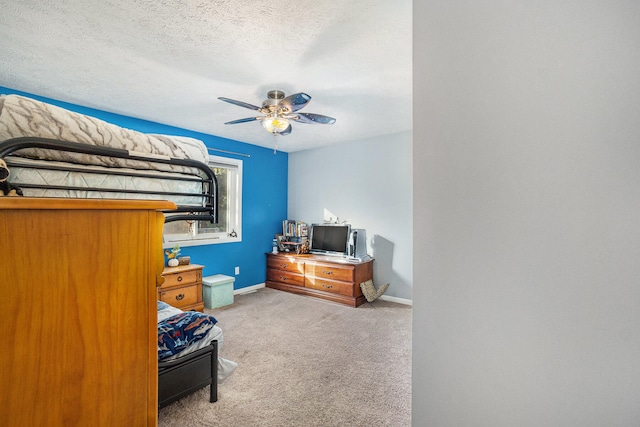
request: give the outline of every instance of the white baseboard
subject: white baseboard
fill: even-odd
[[[234,290],[234,295],[238,295],[253,292],[265,287],[265,283],[262,283],[255,285],[241,288],[236,290]]]
[[[238,295],[257,291],[257,290],[265,287],[265,283],[261,283],[255,285],[241,288],[234,291],[234,295]],[[391,302],[412,306],[412,300],[390,296],[382,295],[379,299]]]
[[[379,297],[379,299],[391,302],[407,305],[412,306],[412,300],[401,298],[383,295]]]

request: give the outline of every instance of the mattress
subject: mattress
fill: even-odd
[[[11,156],[5,159],[10,166],[9,182],[22,188],[24,196],[37,197],[84,198],[168,200],[183,206],[203,206],[202,189],[202,181],[199,177],[188,174],[161,172],[162,178],[158,178],[159,173],[154,171],[137,170],[126,168],[112,168],[97,166],[82,166],[83,172],[72,170],[79,165],[55,161],[36,160]],[[50,188],[31,188],[25,185],[46,186]],[[74,189],[65,189],[56,187],[74,187]]]
[[[157,157],[195,160],[206,164],[208,160],[208,152],[204,143],[197,139],[181,136],[146,134],[109,123],[93,117],[77,113],[46,103],[18,95],[0,95],[0,141],[23,137],[35,137],[66,141],[95,146],[121,149],[138,156],[152,158]],[[108,167],[120,167],[140,169],[151,169],[184,173],[193,173],[193,169],[183,166],[93,155],[39,148],[27,148],[16,151],[15,155],[36,159],[61,161],[80,164],[89,164]]]

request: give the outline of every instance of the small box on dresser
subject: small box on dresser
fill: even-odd
[[[204,309],[204,304],[202,296],[202,271],[205,266],[194,264],[188,264],[175,267],[165,267],[162,275],[164,279],[164,283],[158,287],[158,299],[184,311],[198,311],[202,312]]]

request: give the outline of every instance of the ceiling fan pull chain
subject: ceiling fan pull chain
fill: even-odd
[[[274,140],[274,156],[277,153],[278,143],[277,144],[277,139],[278,133],[274,132],[273,134]]]

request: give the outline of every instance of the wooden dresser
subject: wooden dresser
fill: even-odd
[[[204,306],[202,288],[202,271],[205,266],[194,264],[190,264],[173,267],[165,267],[163,272],[164,282],[158,289],[158,299],[184,311],[204,311]]]
[[[0,197],[0,233],[2,244],[0,267],[0,312],[3,316],[3,344],[0,359],[0,426],[157,426],[157,326],[156,287],[162,280],[163,261],[162,240],[163,214],[157,210],[175,208],[174,203],[157,201],[90,200]]]
[[[373,277],[373,259],[363,262],[350,262],[338,257],[305,254],[299,255],[277,254],[267,253],[267,275],[266,286],[272,288],[316,297],[357,307],[366,301],[359,284]]]

